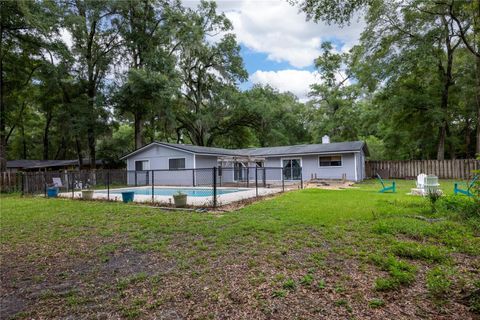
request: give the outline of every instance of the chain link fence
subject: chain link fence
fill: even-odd
[[[175,195],[186,195],[187,201],[187,206],[198,207],[215,207],[252,198],[256,198],[292,189],[303,188],[301,168],[296,168],[297,172],[292,174],[291,170],[280,167],[214,167],[212,168],[168,170],[149,170],[139,171],[117,170],[63,171],[29,172],[16,173],[15,179],[16,183],[10,188],[25,194],[51,196],[50,191],[55,190],[55,195],[62,197],[77,199],[83,198],[89,199],[122,200],[124,192],[133,192],[135,202],[149,202],[164,205],[175,205]]]

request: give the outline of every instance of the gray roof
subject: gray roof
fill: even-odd
[[[178,149],[197,154],[225,156],[271,156],[290,155],[313,154],[326,153],[343,152],[364,150],[368,156],[368,150],[365,143],[362,141],[353,141],[351,142],[343,142],[323,144],[308,144],[287,146],[239,149],[230,149],[199,146],[187,144],[178,144],[162,142],[154,142],[138,149],[122,157],[122,159],[126,158],[140,151],[149,147],[154,144],[158,144],[172,147]]]
[[[165,145],[191,152],[199,154],[225,155],[238,155],[238,150],[234,149],[229,149],[213,147],[198,146],[189,144],[177,144],[162,142],[156,142],[159,144]]]
[[[336,152],[355,151],[366,150],[366,144],[362,141],[354,141],[350,142],[343,142],[320,144],[309,144],[286,146],[272,147],[256,148],[238,149],[237,151],[242,154],[252,156],[269,156],[303,154],[308,154],[329,153]]]

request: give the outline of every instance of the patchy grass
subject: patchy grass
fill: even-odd
[[[451,278],[453,274],[453,270],[447,267],[443,266],[439,266],[433,268],[427,272],[426,283],[428,291],[433,297],[438,298],[442,298],[449,293],[452,288],[453,282],[452,284]]]
[[[424,245],[414,242],[399,242],[391,248],[392,253],[400,257],[412,259],[422,260],[430,262],[442,262],[448,259],[448,257],[445,249],[439,247],[434,245]]]
[[[0,199],[1,298],[0,305],[2,317],[31,318],[63,318],[68,315],[77,318],[161,318],[203,319],[228,318],[232,319],[349,318],[383,319],[387,313],[392,318],[416,318],[422,315],[433,318],[472,318],[480,311],[478,273],[480,266],[480,243],[477,225],[469,223],[448,207],[463,198],[436,202],[437,213],[432,213],[427,199],[406,195],[414,181],[397,181],[397,194],[379,194],[377,182],[367,181],[347,190],[338,191],[310,189],[286,193],[271,199],[255,203],[235,212],[222,214],[181,212],[165,212],[158,209],[118,203],[35,198],[2,195]],[[448,195],[453,189],[452,181],[441,181],[441,187]]]
[[[369,304],[369,307],[374,309],[376,308],[380,308],[384,306],[385,304],[384,300],[383,299],[375,298],[371,300],[370,300],[368,304]]]
[[[375,282],[375,289],[379,291],[384,291],[393,290],[398,288],[403,285],[408,285],[414,282],[417,270],[416,267],[406,262],[399,260],[391,255],[386,257],[378,255],[372,255],[371,259],[374,264],[378,266],[382,270],[388,272],[389,277],[385,278],[378,278]]]

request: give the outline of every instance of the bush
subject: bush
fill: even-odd
[[[437,211],[437,207],[436,205],[438,201],[442,196],[441,192],[437,190],[433,191],[429,191],[427,194],[427,199],[429,200],[431,208],[432,213],[436,213]]]
[[[450,212],[456,214],[464,220],[475,219],[480,219],[480,202],[476,201],[473,197],[469,197],[457,195],[443,197],[439,202],[439,206],[442,210]]]

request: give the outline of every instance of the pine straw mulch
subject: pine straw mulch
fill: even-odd
[[[193,239],[179,235],[169,246],[167,251],[136,251],[128,245],[128,240],[120,237],[104,238],[88,237],[43,247],[34,244],[15,248],[2,247],[1,280],[1,318],[6,319],[16,314],[18,318],[53,319],[107,319],[130,318],[153,319],[401,319],[478,319],[461,300],[461,292],[454,292],[445,303],[438,305],[430,299],[425,288],[426,265],[415,263],[420,270],[414,285],[391,292],[381,293],[372,289],[375,278],[386,275],[370,264],[338,251],[316,235],[311,235],[316,246],[304,246],[286,243],[280,247],[254,241],[219,249],[211,246],[199,251],[192,246]],[[380,308],[371,308],[368,302],[375,298],[382,299],[386,304]],[[105,258],[97,253],[104,245],[114,245]],[[311,284],[301,284],[301,279],[309,273],[313,280]],[[473,265],[470,257],[459,255],[458,260],[465,259],[465,265]],[[294,279],[295,287],[284,288],[284,282]],[[324,280],[324,287],[318,286]]]

